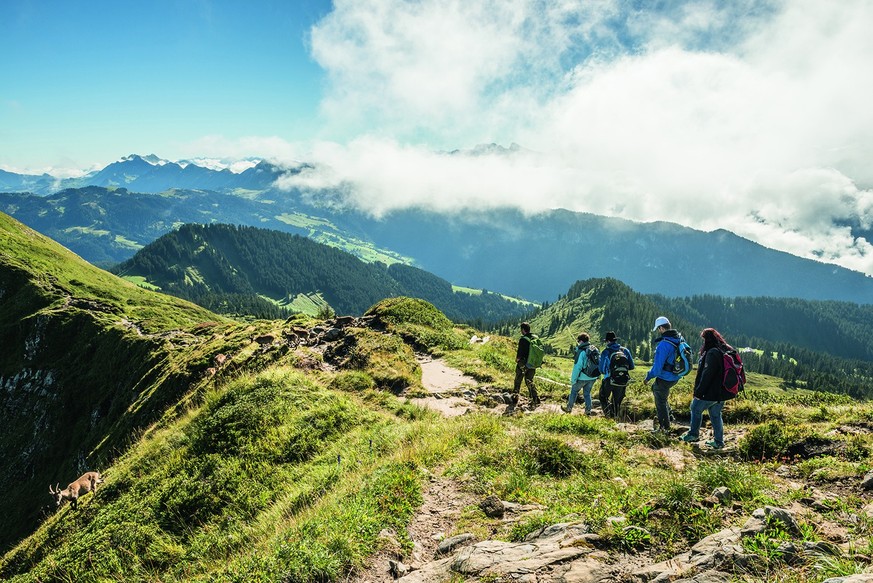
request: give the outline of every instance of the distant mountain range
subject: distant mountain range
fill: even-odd
[[[132,155],[78,180],[76,187],[48,194],[50,180],[44,176],[18,177],[22,192],[0,194],[0,209],[69,247],[89,261],[106,266],[128,259],[139,249],[183,223],[226,223],[256,226],[300,234],[343,249],[369,260],[413,264],[453,283],[487,289],[540,302],[553,300],[578,278],[615,277],[643,293],[659,293],[675,298],[706,293],[727,296],[766,296],[873,303],[873,279],[865,274],[769,249],[724,230],[705,232],[669,223],[643,223],[557,209],[532,216],[510,208],[476,212],[445,214],[412,209],[393,212],[379,219],[335,205],[336,201],[320,202],[272,187],[279,175],[301,169],[285,170],[263,161],[240,173]]]
[[[282,169],[266,161],[253,161],[250,167],[239,173],[233,172],[228,168],[209,168],[187,161],[171,162],[152,155],[143,156],[132,154],[108,165],[100,170],[75,178],[58,179],[47,174],[37,175],[18,174],[0,170],[0,192],[29,192],[44,196],[69,188],[81,188],[89,186],[122,187],[132,191],[144,193],[158,193],[173,189],[193,189],[240,193],[270,189],[277,177],[296,170]]]

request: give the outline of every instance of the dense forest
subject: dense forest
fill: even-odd
[[[319,293],[337,314],[360,314],[381,299],[397,296],[419,297],[432,303],[455,321],[485,323],[508,318],[519,318],[531,310],[524,304],[509,300],[495,293],[484,292],[477,295],[455,292],[449,282],[420,269],[400,264],[366,263],[346,252],[297,235],[253,227],[219,224],[207,225],[187,224],[155,241],[141,250],[132,258],[113,269],[116,274],[140,276],[166,293],[185,298],[222,313],[250,314],[260,317],[282,317],[282,312],[276,303],[288,301],[299,294]]]
[[[643,295],[614,279],[592,279],[576,282],[555,303],[545,306],[530,317],[533,329],[551,342],[554,352],[564,353],[577,333],[586,330],[598,341],[608,331],[616,331],[624,344],[632,349],[638,358],[649,362],[653,349],[652,324],[657,316],[666,315],[696,350],[700,345],[699,332],[706,327],[717,328],[733,346],[743,350],[743,358],[748,370],[782,377],[788,386],[798,386],[868,398],[873,397],[873,337],[868,332],[873,329],[873,306],[841,302],[770,298],[728,298],[711,295],[688,298],[668,298],[658,295]],[[498,332],[509,335],[517,334],[517,323],[505,322],[495,327]]]
[[[745,361],[752,370],[784,378],[790,385],[837,392],[858,396],[873,396],[873,310],[873,306],[847,302],[802,300],[794,298],[750,297],[731,298],[706,295],[672,299],[654,296],[655,301],[699,328],[710,326],[719,329],[736,347],[753,347],[759,351],[745,353]]]

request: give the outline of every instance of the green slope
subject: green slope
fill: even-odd
[[[737,581],[812,581],[869,569],[872,529],[860,516],[867,501],[859,495],[837,497],[841,480],[857,480],[871,466],[872,434],[834,435],[832,429],[848,425],[862,432],[872,407],[838,395],[781,390],[777,379],[753,373],[745,398],[730,403],[725,414],[734,451],[713,458],[660,434],[632,430],[607,419],[545,411],[528,415],[501,415],[498,408],[445,419],[396,397],[385,389],[423,390],[412,347],[438,355],[477,378],[480,386],[499,392],[510,382],[514,339],[495,336],[488,344],[467,344],[468,329],[459,329],[424,301],[392,298],[369,310],[379,326],[348,328],[346,337],[322,355],[331,368],[316,368],[305,348],[286,353],[260,371],[225,376],[181,414],[144,435],[106,471],[107,482],[97,496],[87,496],[77,511],[66,508],[47,518],[36,532],[0,558],[0,578],[14,582],[61,581],[294,581],[331,583],[351,580],[379,553],[411,562],[413,546],[407,527],[435,482],[452,483],[478,501],[488,493],[519,504],[538,504],[538,510],[511,520],[488,518],[476,504],[466,505],[449,535],[471,531],[479,539],[519,541],[551,524],[579,521],[596,537],[576,541],[604,563],[660,561],[686,550],[703,537],[741,523],[762,505],[788,506],[808,499],[813,488],[830,493],[814,516],[799,515],[800,535],[775,528],[767,535],[744,540],[742,549],[755,559],[722,567]],[[822,515],[858,550],[832,557],[811,553],[788,556],[775,550],[784,542],[827,544],[828,532],[817,528]],[[635,421],[649,419],[653,409],[650,392],[637,381],[628,389],[628,416]],[[831,454],[811,459],[783,459],[792,444],[821,439],[833,434]],[[540,372],[547,378],[567,378],[570,361],[551,358]],[[670,395],[678,416],[684,416],[691,395],[684,381]],[[706,501],[714,487],[730,487],[734,501],[725,506]],[[553,404],[567,396],[561,388],[543,385],[543,397]],[[545,580],[557,562],[542,567],[529,562]],[[460,563],[454,580],[471,580]],[[501,581],[488,573],[477,581]]]
[[[143,290],[87,263],[60,246],[0,212],[0,294],[4,306],[0,314],[0,407],[5,419],[0,428],[0,485],[6,493],[7,509],[0,517],[0,549],[34,528],[46,502],[48,483],[68,483],[86,469],[103,469],[141,431],[160,418],[194,388],[213,357],[225,344],[244,341],[238,326],[187,301]]]
[[[274,306],[301,305],[298,300],[301,296],[319,297],[339,314],[359,314],[381,299],[397,296],[419,297],[432,303],[456,321],[494,322],[521,316],[529,311],[528,306],[493,293],[483,292],[477,295],[455,292],[450,283],[422,270],[399,263],[367,263],[348,253],[303,237],[266,229],[217,224],[209,225],[188,224],[160,238],[112,271],[127,277],[142,279],[166,292],[191,300],[215,310],[276,317],[281,316]],[[311,308],[321,309],[316,301]]]

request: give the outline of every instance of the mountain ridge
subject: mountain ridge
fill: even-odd
[[[333,310],[342,315],[359,315],[378,301],[393,296],[421,297],[433,304],[455,321],[477,320],[487,323],[522,317],[530,311],[523,303],[507,300],[493,293],[483,292],[477,295],[454,291],[450,283],[420,269],[396,263],[389,266],[381,263],[369,264],[346,252],[297,235],[255,227],[214,224],[209,225],[185,224],[143,248],[132,258],[112,270],[119,275],[139,277],[167,292],[214,308],[229,294],[267,297],[283,306],[299,295],[322,295]]]
[[[0,336],[4,350],[0,351],[0,407],[5,419],[0,429],[0,485],[7,493],[8,508],[0,517],[0,548],[33,527],[44,508],[44,484],[67,481],[64,476],[80,473],[84,468],[103,469],[116,452],[175,405],[204,368],[196,355],[210,340],[197,333],[199,325],[209,322],[200,332],[219,330],[229,321],[187,301],[143,290],[91,265],[54,242],[0,212],[0,295],[4,299],[0,316]],[[15,484],[39,482],[40,488],[19,488]]]
[[[722,229],[706,232],[664,222],[642,223],[558,209],[529,215],[513,208],[499,208],[486,212],[440,213],[419,209],[396,210],[377,218],[346,207],[342,194],[329,192],[314,199],[297,190],[282,191],[273,187],[278,177],[303,170],[305,164],[286,170],[263,160],[239,174],[187,164],[184,168],[176,163],[155,164],[133,154],[85,178],[64,180],[55,186],[79,186],[92,195],[88,203],[103,209],[104,217],[91,212],[89,218],[70,223],[61,213],[74,210],[64,203],[78,197],[69,189],[39,196],[16,193],[0,193],[0,209],[17,217],[102,266],[121,261],[177,224],[188,222],[221,222],[261,226],[305,235],[356,251],[361,248],[404,257],[406,261],[457,284],[492,289],[540,302],[551,300],[577,279],[587,277],[615,277],[644,292],[678,296],[710,293],[729,296],[765,295],[873,303],[873,277],[830,264],[769,249]],[[125,214],[142,214],[149,204],[148,193],[173,203],[171,213],[152,204],[146,217],[137,217],[137,227],[124,226]],[[103,206],[99,199],[120,188],[131,194],[132,209],[119,204]],[[98,183],[108,190],[95,196],[94,186],[82,186],[83,180]],[[166,193],[198,192],[173,201]],[[536,277],[531,277],[525,266],[536,266]]]

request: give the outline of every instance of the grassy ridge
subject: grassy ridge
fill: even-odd
[[[205,404],[174,424],[151,435],[110,470],[108,482],[96,498],[78,512],[66,509],[50,518],[39,534],[19,546],[4,561],[0,576],[20,575],[12,580],[137,580],[162,578],[232,580],[276,580],[287,567],[282,557],[294,555],[293,580],[333,580],[373,547],[379,531],[387,525],[401,525],[420,501],[418,475],[399,457],[404,437],[417,426],[377,406],[363,406],[365,397],[328,390],[288,367],[240,377],[209,396]],[[343,503],[347,515],[339,518],[322,515],[321,507]],[[296,532],[306,533],[307,545],[301,545]]]
[[[0,485],[6,493],[7,511],[0,516],[0,549],[34,529],[42,513],[48,484],[67,483],[86,469],[101,469],[143,430],[185,397],[218,349],[213,333],[227,332],[228,321],[188,302],[142,290],[86,263],[66,249],[0,213],[0,293],[3,297],[0,330],[4,350],[0,351],[0,376],[5,390],[0,391],[0,408],[6,416],[0,430]],[[27,488],[15,487],[23,482],[34,485]]]
[[[128,319],[137,323],[144,332],[158,332],[186,327],[206,320],[222,320],[210,312],[187,301],[151,293],[91,265],[53,241],[26,227],[5,214],[0,213],[0,246],[3,250],[0,260],[5,294],[12,294],[12,301],[0,316],[0,325],[7,324],[33,312],[34,306],[59,308],[73,296],[80,302],[92,301],[103,310],[93,310],[95,317],[124,315]],[[24,279],[29,283],[27,290],[20,287]]]
[[[479,413],[445,420],[379,390],[370,372],[382,368],[388,353],[361,329],[356,349],[365,355],[364,366],[334,373],[306,373],[288,365],[242,375],[219,385],[185,415],[151,433],[107,472],[108,482],[96,498],[86,500],[79,512],[66,509],[49,518],[38,532],[0,560],[0,577],[15,581],[67,580],[184,581],[342,581],[383,544],[377,534],[386,527],[397,531],[402,552],[411,550],[404,529],[419,503],[425,477],[440,470],[480,496],[493,493],[505,500],[544,505],[544,511],[513,524],[487,519],[477,507],[467,507],[455,531],[519,541],[540,527],[574,516],[591,525],[612,552],[647,552],[656,559],[668,558],[703,537],[736,522],[762,504],[786,505],[810,493],[807,488],[789,489],[773,470],[782,463],[778,448],[755,464],[738,458],[684,459],[681,472],[658,450],[670,443],[652,433],[627,434],[608,419],[550,414],[504,417]],[[753,444],[783,445],[870,418],[873,409],[841,396],[779,389],[776,379],[755,375],[744,398],[730,403],[726,413],[729,433],[745,432],[739,449],[761,459]],[[830,520],[846,525],[860,547],[841,567],[809,560],[800,566],[773,558],[768,541],[752,541],[748,550],[769,556],[768,574],[752,574],[759,581],[811,581],[864,565],[863,553],[872,551],[873,524],[848,519],[865,503],[859,496],[848,496],[826,513]],[[816,475],[812,482],[825,489],[834,479],[856,478],[870,468],[873,439],[847,436],[842,454],[794,465],[795,478]],[[512,340],[500,338],[497,344],[432,347],[501,385],[507,378],[504,365],[511,358]],[[737,503],[733,508],[706,508],[695,504],[718,486],[730,486]],[[651,413],[648,391],[637,382],[628,393],[629,410],[641,417]],[[689,387],[683,381],[670,397],[679,415],[688,409]],[[551,358],[546,374],[560,379],[569,373],[569,361]],[[823,538],[815,524],[800,521],[806,541]],[[636,530],[615,526],[611,516],[624,516]],[[561,388],[555,388],[549,399],[564,399]],[[785,429],[781,435],[768,428],[774,421]]]

